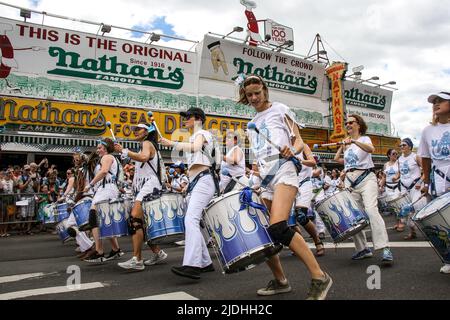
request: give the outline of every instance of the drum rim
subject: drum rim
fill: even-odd
[[[237,261],[242,260],[243,257],[248,256],[251,254],[253,254],[268,248],[273,247],[275,248],[276,246],[277,245],[273,242],[271,242],[258,247],[251,250],[250,253],[248,252],[242,254],[237,257],[233,258],[230,262],[225,264],[228,268],[226,269],[230,270],[230,265],[237,262]],[[219,250],[221,249],[219,248],[218,248]],[[256,249],[260,248],[259,249],[259,250]],[[249,269],[244,269],[247,270]],[[267,257],[266,259],[268,259]]]
[[[316,201],[315,205],[313,206],[316,208],[324,202],[329,199],[341,193],[345,192],[350,194],[351,196],[351,192],[349,190],[345,189],[341,190],[339,190],[328,196],[320,200]]]
[[[213,198],[203,210],[204,211],[205,211],[212,207],[215,203],[219,202],[219,200],[225,199],[234,195],[241,192],[243,190],[233,190],[231,191],[226,193],[219,196]],[[252,190],[252,195],[257,193]],[[257,202],[260,204],[262,204],[265,206],[262,202],[262,201]]]
[[[420,210],[416,213],[414,215],[411,219],[414,221],[422,221],[435,215],[436,214],[440,213],[448,207],[450,206],[450,202],[448,203],[443,207],[438,209],[434,212],[427,216],[422,218],[417,218],[417,217],[421,211],[422,212],[425,209],[434,202],[431,202],[426,205]]]

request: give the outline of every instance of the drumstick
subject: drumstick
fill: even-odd
[[[153,116],[153,115],[152,111],[148,111],[147,114],[150,118],[152,123],[155,127],[157,132],[160,137],[160,138],[164,138],[163,137],[159,129]]]
[[[320,147],[324,147],[335,146],[343,145],[346,143],[342,142],[337,142],[333,143],[319,144],[315,144],[313,145],[313,149],[316,149]]]
[[[281,151],[281,147],[270,140],[267,136],[260,132],[255,123],[251,122],[249,122],[247,126],[248,129],[253,130],[262,137],[269,143],[273,146],[280,151]]]
[[[106,124],[109,129],[114,141],[116,141],[116,139],[113,131],[111,127],[111,122],[109,121],[107,121]]]
[[[229,169],[222,169],[221,173],[225,176],[229,177],[237,183],[244,187],[248,187],[248,185],[246,185],[240,181],[235,177],[231,176],[231,175],[228,170]]]

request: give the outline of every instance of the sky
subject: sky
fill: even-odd
[[[395,134],[402,138],[411,137],[417,144],[422,130],[431,120],[431,106],[426,99],[432,93],[450,90],[450,0],[365,0],[325,0],[317,1],[293,0],[254,0],[258,6],[253,11],[258,19],[270,19],[294,29],[295,53],[306,56],[317,33],[321,35],[330,60],[349,62],[349,70],[363,64],[362,78],[367,79],[378,75],[380,84],[396,81],[391,112],[391,120]],[[235,26],[246,27],[245,9],[238,0],[81,0],[74,1],[55,0],[3,0],[2,2],[68,17],[104,23],[133,29],[151,31],[190,40],[201,41],[206,33],[228,34]],[[45,24],[96,33],[99,27],[46,17]],[[0,6],[0,16],[19,19],[18,10]],[[142,40],[149,36],[122,30],[115,30],[123,37]],[[194,43],[175,41],[166,45],[190,49]],[[34,14],[30,21],[42,23],[42,16]],[[246,37],[243,33],[237,37]]]

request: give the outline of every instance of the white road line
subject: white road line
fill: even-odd
[[[425,241],[410,241],[406,242],[389,242],[389,246],[392,248],[424,248],[431,247],[430,243]],[[354,244],[351,242],[346,242],[344,243],[340,243],[336,245],[333,243],[324,243],[325,248],[329,249],[333,249],[337,246],[337,249],[344,248],[354,248]],[[315,244],[309,243],[308,244],[310,248],[315,248]],[[369,242],[367,243],[369,247],[373,247],[373,242]]]
[[[165,294],[155,295],[131,299],[129,300],[197,300],[199,299],[182,291],[180,292],[174,292]]]
[[[0,300],[8,300],[28,297],[40,295],[52,294],[63,293],[69,293],[71,292],[85,290],[106,287],[102,283],[98,282],[94,282],[90,283],[80,284],[79,288],[75,288],[71,289],[67,286],[50,287],[13,292],[2,294],[0,294]]]
[[[36,273],[22,274],[7,276],[0,277],[0,284],[2,283],[13,282],[31,278],[39,277],[43,277],[42,276],[51,274],[53,273],[47,273],[47,274],[40,272],[41,273]]]

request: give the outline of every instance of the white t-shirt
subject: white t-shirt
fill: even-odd
[[[176,176],[178,177],[173,177],[171,183],[172,191],[175,192],[181,192],[176,190],[182,188],[182,185],[183,183],[188,184],[189,182],[189,180],[187,176],[183,174],[179,175]]]
[[[404,186],[409,187],[413,182],[415,180],[421,176],[421,170],[416,160],[416,154],[412,152],[409,156],[405,157],[403,155],[399,157],[400,178],[401,182]]]
[[[417,154],[421,157],[426,158],[430,158],[432,161],[432,165],[439,169],[445,173],[448,169],[450,165],[450,123],[444,124],[439,123],[436,125],[429,125],[423,130]]]
[[[299,178],[300,182],[309,177],[310,179],[312,176],[312,172],[313,168],[305,165],[302,165],[302,169],[299,174]],[[297,156],[297,157],[300,161],[305,160],[304,158],[303,151],[302,153]]]
[[[369,169],[374,167],[371,154],[365,151],[358,146],[354,143],[353,143],[346,147],[344,154],[344,164],[345,170],[354,169]],[[366,144],[372,144],[370,137],[366,136],[362,136],[356,141]]]
[[[143,163],[135,160],[135,173],[133,179],[132,188],[134,193],[137,194],[149,180],[153,180],[154,183],[153,188],[161,189],[162,187],[160,183],[159,184],[159,179],[157,175],[158,167],[158,154],[156,153],[153,158],[148,161]],[[150,167],[149,162],[151,165]]]
[[[203,153],[205,152],[210,155],[211,155],[213,148],[213,138],[211,133],[207,131],[202,129],[203,130],[199,130],[192,135],[189,140],[190,143],[193,143],[198,135],[203,135],[206,142],[204,143],[205,149],[204,147],[204,152],[200,149],[199,151],[192,153],[186,153],[188,168],[191,168],[195,164],[203,165],[211,167],[211,162],[207,156]]]
[[[241,153],[241,159],[238,164],[234,165],[222,160],[221,165],[221,172],[223,169],[227,169],[229,173],[232,177],[236,177],[245,175],[245,155],[240,147],[236,145],[232,148],[230,150],[226,155],[227,158],[230,159],[235,149],[239,149],[238,150],[237,152]],[[222,174],[221,177],[222,179]]]
[[[388,184],[392,185],[398,183],[395,181],[393,181],[393,178],[397,175],[399,171],[399,167],[398,160],[393,163],[395,164],[391,164],[388,162],[386,163],[384,167],[384,173],[386,177],[386,184]]]
[[[251,122],[255,123],[260,133],[264,135],[276,145],[281,147],[286,146],[292,147],[291,140],[293,136],[293,131],[289,128],[285,118],[289,118],[295,122],[295,117],[287,106],[278,102],[273,102],[271,106],[267,110],[257,113]],[[274,165],[279,165],[278,161],[265,162],[265,158],[279,154],[279,150],[271,144],[264,138],[253,130],[248,130],[248,132],[251,148],[258,162],[258,165],[262,176],[266,175]]]

